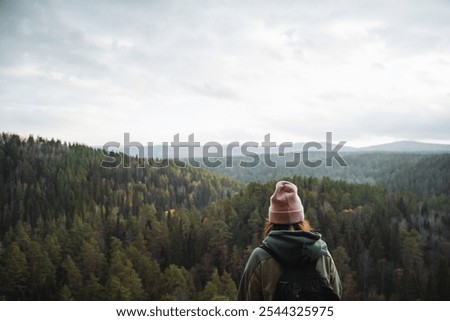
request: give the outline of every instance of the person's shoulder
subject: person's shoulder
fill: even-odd
[[[271,256],[269,252],[262,247],[264,246],[258,246],[252,252],[250,257],[254,259],[255,260],[262,261],[262,260],[270,258]]]
[[[328,256],[330,257],[331,255],[328,249],[328,245],[327,244],[323,239],[319,239],[316,243],[316,244],[320,249],[320,254],[324,256]]]
[[[247,262],[245,270],[250,272],[250,270],[252,274],[262,262],[271,258],[272,258],[270,254],[267,251],[260,247],[256,247],[252,252]]]

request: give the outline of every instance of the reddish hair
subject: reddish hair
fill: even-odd
[[[291,224],[275,224],[269,221],[267,221],[267,223],[263,233],[263,238],[266,238],[270,231],[275,230],[288,230],[292,226],[294,230],[301,230],[310,232],[314,230],[306,219],[302,221],[297,223]]]

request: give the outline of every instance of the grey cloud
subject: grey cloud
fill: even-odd
[[[71,28],[58,18],[51,3],[41,2],[32,2],[25,4],[17,0],[13,5],[7,2],[12,12],[4,11],[6,19],[3,23],[9,26],[1,33],[0,42],[1,47],[8,48],[7,53],[0,56],[0,63],[4,66],[19,66],[25,64],[33,64],[47,70],[60,71],[78,76],[95,77],[108,71],[107,67],[98,60],[98,48],[87,42],[81,30]]]
[[[319,94],[303,93],[301,85],[309,79],[298,80],[298,91],[281,90],[282,94],[300,98],[300,108],[318,111],[309,113],[313,119],[291,119],[287,106],[285,116],[275,123],[271,113],[261,114],[258,109],[258,100],[247,94],[252,88],[264,102],[265,94],[277,86],[280,78],[296,66],[315,62],[314,68],[324,68],[320,62],[352,65],[350,55],[362,45],[376,43],[384,45],[390,55],[385,60],[377,57],[367,63],[369,69],[389,72],[397,60],[429,53],[449,53],[450,3],[443,1],[407,1],[403,2],[350,0],[345,2],[329,1],[240,1],[233,2],[209,1],[118,1],[44,1],[36,2],[0,1],[0,114],[9,113],[9,122],[18,127],[30,127],[37,131],[50,121],[63,123],[71,121],[63,114],[72,115],[73,109],[84,113],[90,104],[107,110],[107,103],[122,99],[148,106],[149,114],[169,109],[164,103],[170,95],[186,95],[177,98],[189,105],[195,105],[200,114],[210,106],[196,104],[205,97],[221,100],[221,106],[245,99],[254,109],[254,120],[249,118],[248,128],[267,125],[269,130],[280,129],[294,136],[301,131],[313,133],[336,129],[355,136],[367,131],[377,135],[400,135],[408,137],[449,139],[449,113],[430,111],[428,118],[402,112],[408,108],[402,105],[400,114],[391,114],[376,105],[381,96],[389,99],[389,93],[380,92],[378,97],[357,93],[331,85]],[[339,21],[374,21],[363,35],[356,34],[343,39],[333,33],[332,27]],[[428,87],[438,84],[445,88],[447,79],[439,77],[432,70],[416,73],[414,81]],[[38,74],[13,73],[27,66],[36,66]],[[27,112],[34,107],[47,109],[30,117]],[[269,32],[268,37],[280,36],[267,46],[263,32]],[[418,103],[411,97],[411,110],[419,110]],[[370,107],[355,111],[356,106],[367,102]],[[353,114],[341,115],[347,103]],[[444,69],[450,63],[442,58],[438,62]],[[261,39],[252,38],[254,30],[261,33]],[[162,96],[161,100],[152,100],[154,96]],[[104,122],[112,118],[105,113]],[[178,123],[186,121],[184,113]]]
[[[374,62],[373,64],[372,62],[371,68],[375,70],[385,70],[385,66],[382,63],[378,62]]]
[[[318,95],[318,98],[325,101],[334,103],[338,101],[343,101],[354,98],[357,96],[353,93],[349,93],[340,91],[328,91]]]
[[[205,96],[219,99],[236,100],[238,97],[237,93],[231,89],[227,87],[214,84],[209,84],[203,83],[205,84],[199,85],[186,84],[185,86],[195,92]]]

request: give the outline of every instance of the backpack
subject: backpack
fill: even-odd
[[[274,296],[274,300],[279,301],[328,301],[339,300],[339,298],[335,292],[328,279],[323,277],[316,269],[317,259],[312,261],[304,262],[298,265],[290,265],[286,263],[274,253],[274,251],[262,243],[260,247],[270,254],[283,268],[283,272],[277,282],[276,291]]]

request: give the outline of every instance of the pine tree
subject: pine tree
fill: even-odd
[[[105,288],[99,283],[99,279],[100,278],[96,277],[92,272],[87,279],[84,284],[83,297],[84,300],[92,300],[96,301],[101,300],[105,300],[106,298]]]
[[[164,271],[163,280],[163,285],[162,300],[190,300],[194,299],[193,297],[194,287],[192,277],[190,273],[183,267],[179,267],[173,264]]]
[[[2,284],[1,290],[7,300],[23,300],[28,298],[28,285],[30,278],[30,273],[29,271],[25,253],[23,253],[17,243],[15,242],[6,247],[2,264],[4,274],[2,280],[1,278]]]
[[[162,288],[161,280],[163,275],[162,274],[159,265],[156,261],[149,258],[145,253],[140,251],[135,246],[131,245],[126,250],[128,259],[129,258],[142,281],[142,286],[145,293],[145,298],[149,300],[156,300],[160,299]]]
[[[55,274],[56,270],[47,252],[43,249],[39,243],[35,241],[32,241],[27,244],[26,255],[30,273],[30,283],[28,287],[32,292],[31,296],[40,299],[54,299],[53,295],[56,288]]]
[[[142,300],[144,297],[144,293],[140,277],[135,270],[131,261],[126,256],[122,247],[122,243],[118,239],[113,237],[111,240],[111,258],[109,264],[109,268],[107,286],[108,299],[113,300]]]
[[[82,274],[86,280],[91,274],[95,276],[100,279],[106,274],[107,266],[106,259],[97,242],[94,238],[90,238],[86,241],[83,241],[82,245],[80,249],[80,265]]]
[[[206,284],[204,289],[200,297],[201,300],[218,300],[222,301],[227,300],[236,300],[237,289],[235,283],[228,272],[224,272],[220,277],[218,271],[215,267],[212,273],[211,278]]]
[[[81,300],[83,297],[83,279],[80,271],[75,263],[72,259],[68,254],[62,263],[62,267],[64,274],[64,284],[61,292],[60,293],[62,299],[72,300]]]

